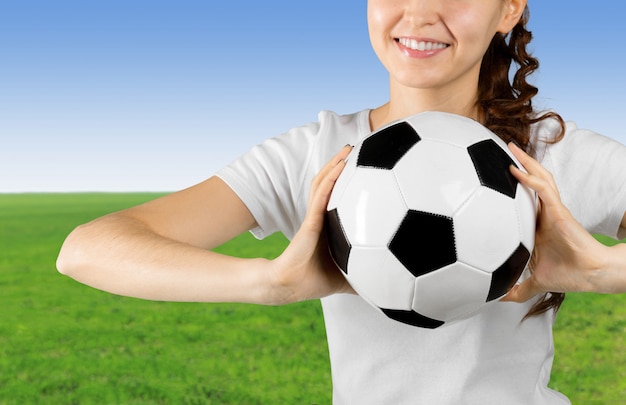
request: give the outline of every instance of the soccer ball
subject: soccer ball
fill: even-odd
[[[514,286],[529,261],[534,243],[536,212],[536,200],[534,192],[520,184],[510,172],[509,165],[521,166],[509,151],[505,143],[485,127],[468,118],[440,112],[425,112],[393,123],[375,132],[356,145],[347,160],[346,166],[336,183],[330,198],[326,214],[326,228],[331,256],[355,291],[372,305],[391,319],[418,327],[433,328],[472,316],[489,302],[499,299]]]

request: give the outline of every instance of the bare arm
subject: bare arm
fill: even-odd
[[[77,228],[68,236],[62,247],[57,263],[59,271],[85,284],[113,293],[149,299],[183,301],[226,301],[259,302],[263,300],[259,286],[262,280],[259,268],[264,260],[247,260],[219,255],[208,250],[255,226],[255,221],[245,206],[223,181],[215,177],[195,186],[139,206],[105,216]]]
[[[313,180],[306,217],[301,227],[285,251],[276,260],[244,259],[222,255],[209,250],[256,226],[254,218],[240,199],[221,179],[214,177],[198,185],[139,206],[108,215],[76,228],[67,238],[61,249],[57,263],[59,271],[85,284],[117,294],[155,300],[218,302],[241,302],[267,304],[279,304],[321,297],[335,293],[352,291],[330,258],[324,240],[320,236],[323,228],[325,208],[335,182],[345,165],[343,160],[351,150],[347,146],[335,156]]]

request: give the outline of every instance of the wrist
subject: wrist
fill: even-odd
[[[262,290],[263,304],[268,305],[282,305],[297,302],[295,287],[297,284],[294,280],[293,273],[289,271],[293,267],[286,263],[279,257],[272,260],[264,260],[262,276],[264,280]]]
[[[249,303],[264,305],[276,305],[276,299],[274,298],[275,287],[272,278],[272,260],[261,258],[257,258],[253,259],[247,259],[249,262],[249,266],[246,277],[250,277],[245,282],[247,290],[253,292],[251,293]]]
[[[603,246],[602,257],[602,265],[595,271],[592,279],[593,291],[605,294],[617,294],[626,292],[626,244],[621,243],[613,246]]]

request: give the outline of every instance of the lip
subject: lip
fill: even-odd
[[[394,41],[401,52],[408,57],[420,59],[432,57],[446,50],[450,45],[444,42],[430,38],[404,37],[395,37]]]

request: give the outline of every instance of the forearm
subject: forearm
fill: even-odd
[[[267,303],[267,259],[243,259],[221,255],[214,252],[175,241],[159,236],[132,218],[116,215],[103,218],[78,228],[69,235],[62,248],[57,263],[58,270],[80,282],[111,293],[145,299],[176,301]]]

